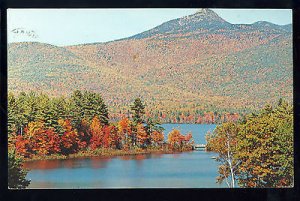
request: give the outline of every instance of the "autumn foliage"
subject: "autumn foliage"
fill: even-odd
[[[16,149],[17,153],[25,157],[30,157],[33,155],[44,156],[54,154],[62,154],[66,155],[77,152],[84,149],[89,149],[94,150],[100,148],[127,149],[136,147],[145,148],[148,146],[157,147],[161,147],[164,142],[164,133],[157,131],[153,131],[150,136],[147,133],[143,125],[139,124],[134,127],[129,119],[125,118],[115,124],[105,125],[101,124],[99,119],[96,115],[88,126],[88,128],[85,134],[90,136],[89,139],[80,134],[72,125],[70,119],[59,119],[58,124],[59,126],[57,130],[53,128],[46,128],[44,122],[31,122],[25,127],[23,135],[10,135],[10,145]],[[136,140],[134,144],[132,139],[133,133],[132,128],[136,130]],[[146,143],[150,141],[150,145]]]
[[[151,139],[152,143],[158,146],[158,145],[162,145],[162,144],[164,141],[164,137],[163,133],[157,131],[153,131],[155,132],[152,132],[150,138],[151,136]]]
[[[186,147],[192,143],[193,143],[192,138],[192,134],[190,133],[189,132],[186,136],[181,134],[179,130],[175,129],[173,129],[168,135],[168,140],[169,146],[173,149],[182,149]]]
[[[207,149],[218,153],[217,161],[221,162],[219,169],[219,175],[216,180],[219,182],[226,181],[229,187],[235,187],[235,183],[238,183],[240,187],[254,187],[263,188],[286,187],[292,187],[294,184],[294,163],[293,136],[294,132],[293,127],[293,106],[284,100],[280,99],[279,103],[275,106],[267,105],[260,112],[247,115],[245,119],[237,123],[230,122],[224,123],[216,128],[213,133],[207,134]]]
[[[98,147],[102,145],[103,138],[104,134],[99,119],[95,116],[92,120],[92,122],[90,126],[90,131],[91,135],[90,146],[92,149],[96,149]]]
[[[73,129],[73,128],[69,119],[64,120],[60,119],[58,122],[59,124],[62,128],[63,132],[61,136],[61,149],[63,154],[67,154],[76,152],[79,148],[81,143],[77,130]]]
[[[56,134],[54,130],[55,129],[51,128],[46,129],[43,122],[30,122],[27,126],[24,131],[24,135],[22,137],[21,135],[15,136],[15,145],[17,152],[24,156],[29,156],[30,154],[43,155],[48,155],[59,152],[60,150],[60,139],[57,133]]]
[[[100,96],[89,92],[85,92],[75,91],[72,96],[68,101],[62,98],[53,102],[46,96],[37,97],[34,93],[28,95],[24,93],[18,98],[10,97],[10,105],[14,105],[18,101],[20,111],[14,106],[16,110],[11,110],[11,115],[9,118],[9,146],[10,150],[16,150],[16,153],[26,158],[31,158],[35,156],[41,158],[55,154],[68,156],[68,155],[84,151],[96,151],[99,149],[138,150],[148,149],[165,150],[163,149],[177,150],[181,151],[188,148],[191,149],[192,138],[192,134],[183,135],[177,130],[173,130],[169,135],[167,143],[165,143],[163,129],[158,121],[146,117],[145,111],[145,106],[140,99],[136,99],[132,106],[132,113],[128,117],[124,116],[118,121],[112,122],[108,122],[108,115],[107,110]],[[12,116],[19,114],[21,117]],[[100,103],[100,107],[95,105]],[[90,105],[94,104],[95,108]]]
[[[53,154],[61,154],[66,155],[90,149],[95,150],[99,148],[103,148],[122,149],[127,150],[137,148],[147,149],[148,148],[156,148],[161,149],[165,146],[163,130],[159,122],[165,122],[168,115],[162,111],[158,115],[148,110],[140,98],[136,98],[125,116],[121,111],[117,119],[113,114],[109,115],[107,107],[99,94],[92,92],[75,90],[69,98],[62,97],[52,98],[44,94],[38,94],[34,92],[27,93],[22,92],[16,98],[11,92],[8,97],[8,118],[9,146],[10,150],[15,148],[20,155],[27,157],[37,155],[42,157]],[[176,113],[176,112],[169,115],[178,117],[174,118],[174,122],[184,122],[213,123],[220,117],[217,113],[209,112],[204,112],[201,117],[188,112]],[[189,141],[190,135],[183,137],[180,133],[180,137],[175,135],[166,143],[170,143],[169,148],[178,150],[190,145]],[[234,115],[238,119],[238,114],[227,114],[226,120],[230,118]],[[155,115],[155,119],[150,117]]]

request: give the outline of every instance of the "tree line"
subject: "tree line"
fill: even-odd
[[[216,109],[213,111],[205,111],[201,110],[189,111],[190,110],[185,111],[177,110],[167,111],[167,112],[155,109],[155,110],[146,111],[145,117],[153,118],[153,119],[162,123],[166,123],[199,124],[217,124],[229,121],[237,121],[245,115],[245,112],[243,111],[230,112],[220,111]],[[128,113],[130,117],[130,112],[124,112],[119,111],[118,113],[111,113],[110,115],[110,119],[117,121],[121,120],[124,116],[129,116],[127,115]]]
[[[82,92],[77,90],[68,98],[61,97],[55,98],[51,98],[44,94],[37,94],[33,92],[27,93],[21,93],[16,97],[10,93],[8,97],[8,123],[9,143],[17,152],[23,156],[28,157],[32,155],[49,155],[57,153],[67,155],[87,148],[91,149],[104,148],[122,149],[127,150],[137,148],[162,147],[164,143],[164,138],[163,129],[158,122],[150,118],[144,119],[145,107],[140,98],[135,99],[131,107],[132,118],[126,117],[117,122],[109,122],[108,111],[106,106],[100,94],[87,91]],[[169,146],[178,144],[187,144],[191,139],[190,135],[184,136],[180,134],[180,138],[172,137],[174,132],[171,132],[168,141]],[[173,146],[172,149],[177,146]]]
[[[217,126],[213,133],[208,133],[206,137],[207,143],[207,150],[219,153],[217,159],[221,163],[218,170],[219,176],[216,178],[218,183],[226,182],[229,187],[236,187],[237,183],[241,187],[256,187],[260,188],[269,187],[293,187],[294,183],[294,161],[293,148],[293,106],[281,98],[276,106],[267,105],[260,112],[247,115],[244,119],[238,122],[228,122]]]

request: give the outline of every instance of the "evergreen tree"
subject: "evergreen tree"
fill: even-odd
[[[136,98],[134,101],[133,105],[131,107],[132,112],[133,116],[133,122],[137,124],[145,122],[143,120],[143,116],[145,113],[144,108],[145,110],[145,107],[140,98]]]
[[[61,119],[68,119],[69,117],[68,115],[69,111],[66,99],[64,97],[60,97],[58,98],[53,98],[49,104],[49,109],[46,113],[46,115],[47,121],[45,122],[46,126],[49,126],[55,128],[55,129],[58,133],[59,128],[61,128],[62,127],[58,124],[58,120]]]
[[[33,98],[29,101],[29,94],[28,96],[25,92],[21,92],[17,98],[16,99],[16,103],[17,107],[15,113],[16,113],[17,123],[17,134],[21,134],[22,135],[27,124],[35,118],[36,117],[29,118],[30,113],[31,114],[33,115],[36,113],[30,111],[35,111],[37,110],[34,103]],[[33,94],[30,95],[33,96]],[[31,104],[28,103],[30,102]]]
[[[147,138],[146,143],[148,146],[151,142],[151,134],[156,131],[157,132],[162,133],[164,129],[158,121],[154,121],[152,118],[148,118],[146,122],[145,130],[147,134]]]
[[[30,92],[25,98],[25,102],[23,106],[24,106],[24,115],[26,120],[26,124],[30,122],[35,121],[37,120],[37,116],[39,108],[38,103],[38,99],[35,92]]]
[[[76,127],[80,126],[81,120],[86,119],[90,123],[93,118],[93,117],[97,115],[100,120],[101,124],[107,125],[108,123],[108,110],[101,96],[98,94],[91,92],[86,91],[82,92],[78,90],[75,90],[71,97],[71,114],[72,118],[75,123]]]
[[[77,127],[76,125],[80,125],[81,119],[83,119],[84,115],[84,113],[82,109],[83,108],[82,103],[83,96],[81,92],[82,91],[76,90],[72,93],[70,100],[70,105],[69,103],[70,109],[70,115],[73,122],[73,125]]]
[[[8,96],[8,123],[7,121],[8,127],[8,133],[9,135],[13,133],[17,132],[17,131],[20,126],[20,122],[18,122],[18,114],[19,110],[16,98],[15,97],[12,93],[9,93]]]
[[[97,115],[99,119],[102,124],[107,125],[108,123],[108,111],[107,107],[104,102],[100,94],[95,93],[91,92],[85,91],[83,95],[84,99],[83,100],[83,107],[85,118],[89,120],[89,121],[93,119],[93,117]]]
[[[50,108],[51,102],[49,96],[45,94],[39,94],[36,98],[37,111],[36,114],[35,121],[43,121],[47,127],[51,127],[51,124],[54,116],[49,112],[51,112]]]
[[[14,188],[21,189],[25,188],[30,184],[30,180],[28,180],[25,178],[27,174],[27,171],[23,170],[22,167],[22,160],[13,153],[8,152],[8,187],[10,188]]]

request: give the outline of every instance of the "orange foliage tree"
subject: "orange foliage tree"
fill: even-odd
[[[91,138],[90,141],[90,148],[94,150],[95,149],[101,146],[104,135],[102,128],[101,123],[98,117],[96,115],[92,120],[90,127]]]
[[[137,145],[141,147],[145,147],[145,144],[148,139],[148,135],[143,125],[139,123],[140,124],[137,124],[136,128],[137,132],[136,133],[137,141]]]
[[[119,140],[121,140],[121,143],[119,145],[123,146],[126,150],[128,148],[130,141],[130,137],[132,133],[132,129],[131,126],[132,122],[127,118],[122,118],[118,123],[117,125],[119,134]]]
[[[155,146],[161,146],[163,144],[164,140],[164,134],[162,132],[154,131],[151,133],[151,143]]]
[[[179,130],[175,129],[173,129],[168,135],[168,142],[171,148],[174,149],[179,148],[181,147],[182,135]]]
[[[168,140],[169,146],[173,149],[180,149],[187,148],[191,149],[192,147],[193,141],[191,141],[192,139],[192,134],[190,133],[186,135],[187,136],[181,134],[179,130],[175,129],[173,129],[168,135]]]

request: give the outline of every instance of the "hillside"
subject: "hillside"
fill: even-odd
[[[292,34],[291,25],[280,26],[267,22],[257,22],[251,25],[235,24],[230,24],[209,9],[203,9],[192,15],[166,22],[152,29],[130,37],[105,43],[98,43],[59,47],[47,44],[29,42],[8,44],[8,76],[9,90],[15,92],[34,90],[46,92],[52,95],[67,95],[75,89],[85,89],[100,92],[108,105],[111,113],[126,112],[130,103],[138,96],[143,98],[152,112],[157,113],[190,113],[210,111],[248,111],[259,108],[266,103],[272,103],[283,97],[292,100],[293,81],[292,76],[293,71],[292,62]]]

